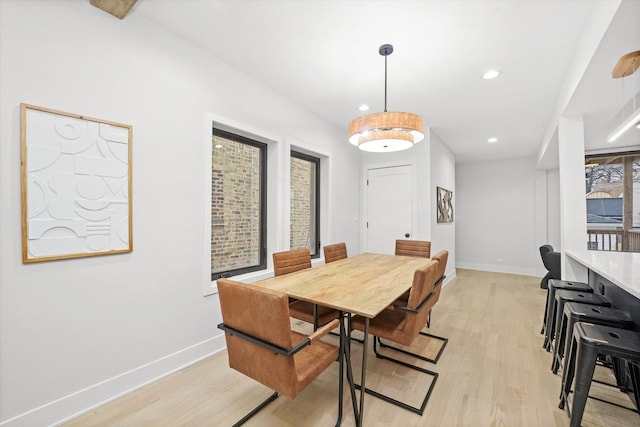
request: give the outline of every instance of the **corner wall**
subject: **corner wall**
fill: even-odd
[[[517,158],[505,160],[457,164],[455,178],[457,194],[456,233],[456,267],[488,271],[532,275],[536,275],[537,264],[539,259],[538,248],[535,238],[536,220],[535,214],[536,174],[535,158]]]
[[[442,141],[435,134],[431,133],[430,146],[430,181],[431,185],[430,192],[430,197],[428,201],[428,208],[431,212],[431,237],[432,245],[431,250],[433,255],[442,250],[448,250],[449,254],[446,271],[446,282],[450,281],[456,274],[456,239],[457,217],[456,167],[454,155]],[[450,223],[437,223],[436,204],[436,187],[441,187],[453,192],[454,221]]]

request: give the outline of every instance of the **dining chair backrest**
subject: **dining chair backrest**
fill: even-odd
[[[294,345],[291,329],[287,294],[254,285],[249,285],[227,279],[218,279],[217,284],[224,325],[283,349],[290,349]],[[295,358],[279,355],[273,351],[225,331],[225,336],[230,367],[252,378],[268,387],[292,398],[292,383],[295,379]]]
[[[430,258],[431,241],[407,240],[396,240],[395,249],[395,255],[399,255],[421,257]]]
[[[561,278],[561,252],[552,251],[547,253],[546,254],[546,260],[549,270],[550,278],[560,280]]]
[[[543,264],[546,270],[549,271],[550,269],[549,264],[548,264],[546,255],[550,252],[553,252],[553,248],[550,244],[546,244],[539,247],[539,250]]]
[[[324,246],[323,250],[324,252],[325,263],[330,263],[342,259],[347,258],[347,250],[346,245],[343,241],[342,243],[338,243]]]
[[[311,268],[311,256],[308,248],[302,248],[283,252],[273,253],[274,275],[278,276],[309,268]]]
[[[442,250],[433,256],[431,260],[437,261],[438,264],[435,281],[437,282],[434,287],[435,299],[433,303],[434,304],[439,300],[441,292],[447,264],[448,258],[448,250]]]
[[[447,262],[448,260],[448,250],[441,250],[430,259],[438,261],[438,267],[436,277],[436,281],[439,280],[445,276]]]
[[[433,260],[429,260],[425,266],[415,270],[412,284],[407,303],[407,307],[411,309],[416,309],[420,308],[417,313],[406,311],[404,331],[411,340],[417,336],[425,324],[430,310],[433,305],[435,295],[433,295],[435,282],[438,269],[438,261]],[[431,300],[420,307],[421,305],[431,294]]]

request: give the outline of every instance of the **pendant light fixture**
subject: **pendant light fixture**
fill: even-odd
[[[640,66],[640,51],[635,51],[621,57],[612,72],[612,78],[623,78],[632,75]],[[633,112],[607,137],[607,142],[611,143],[615,141],[625,133],[633,126],[640,126],[640,108],[636,109],[635,103],[636,95],[635,85],[634,83],[633,92]]]
[[[384,112],[375,113],[360,117],[352,121],[349,126],[349,142],[364,151],[377,152],[389,152],[398,151],[410,148],[416,143],[424,139],[422,118],[418,115],[405,112],[387,112],[387,58],[393,51],[393,45],[385,44],[379,47],[379,54],[385,57],[385,77]]]

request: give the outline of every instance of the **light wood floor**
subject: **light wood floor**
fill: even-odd
[[[539,289],[539,279],[525,276],[490,273],[458,269],[456,278],[443,289],[440,301],[433,310],[433,319],[430,332],[449,338],[449,343],[437,365],[422,362],[418,364],[441,374],[422,417],[366,395],[365,404],[365,426],[568,426],[569,418],[558,406],[561,373],[554,375],[550,372],[551,355],[542,349],[543,337],[539,334],[547,291]],[[267,388],[227,367],[226,353],[222,352],[132,393],[70,422],[69,426],[137,425],[230,426],[271,393]],[[335,363],[294,400],[280,397],[251,420],[246,426],[329,426],[335,424],[338,367]],[[408,397],[414,405],[419,403],[417,393],[422,392],[430,380],[426,376],[369,356],[367,385],[396,396]],[[582,426],[639,426],[640,418],[637,414],[589,399]],[[591,393],[631,405],[625,395],[594,384]],[[354,426],[354,421],[349,398],[346,393],[343,426]],[[359,372],[360,344],[353,344],[353,359]],[[412,348],[420,350],[420,336]],[[601,371],[597,375],[608,376],[609,372]],[[327,340],[338,340],[330,335]]]

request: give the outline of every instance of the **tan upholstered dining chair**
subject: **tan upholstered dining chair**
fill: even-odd
[[[309,268],[311,268],[311,257],[309,249],[305,248],[292,250],[281,252],[273,253],[274,275],[277,276],[290,273]]]
[[[431,241],[407,240],[400,240],[396,240],[395,247],[395,255],[420,257],[426,258],[430,258]],[[409,296],[409,292],[404,293],[398,300],[406,301]]]
[[[448,259],[448,250],[442,250],[433,256],[432,259],[438,261],[438,267],[436,277],[436,282],[434,288],[435,299],[433,303],[435,305],[439,301],[442,288],[443,282],[445,278],[446,267]],[[427,327],[430,327],[431,317],[431,309],[429,315],[427,319]]]
[[[338,347],[319,340],[340,323],[337,319],[319,329],[309,336],[292,331],[290,327],[288,298],[286,294],[255,285],[250,285],[225,279],[218,279],[217,283],[223,321],[217,327],[224,330],[230,367],[276,391],[235,425],[240,426],[281,394],[292,400],[337,359],[340,364],[340,370],[338,406],[338,426],[342,412],[342,358]]]
[[[426,374],[433,376],[433,380],[429,386],[420,407],[414,407],[378,392],[367,389],[367,392],[377,397],[415,413],[422,415],[439,374],[423,368],[382,354],[378,350],[378,344],[382,343],[381,338],[409,347],[420,334],[426,335],[422,331],[435,298],[434,287],[438,272],[438,261],[428,260],[425,266],[415,271],[409,296],[406,306],[396,306],[392,309],[386,309],[377,316],[370,320],[369,334],[373,335],[373,346],[376,357],[396,363]],[[365,326],[365,319],[359,316],[355,316],[352,321],[353,328],[364,332]],[[430,360],[420,355],[401,349],[385,345],[385,347],[425,360]],[[439,356],[444,348],[446,341],[440,351]]]
[[[347,258],[347,250],[346,245],[343,241],[342,243],[338,243],[324,246],[323,250],[324,254],[325,263],[330,263],[342,259]]]
[[[396,240],[395,249],[395,255],[399,255],[421,257],[428,258],[430,257],[431,243],[430,241],[408,240]]]
[[[436,276],[436,280],[434,288],[435,298],[432,304],[432,306],[436,304],[439,300],[445,275],[446,268],[448,257],[448,250],[442,250],[435,255],[430,259],[438,261],[438,267]],[[409,295],[408,291],[397,300],[395,304],[400,305],[406,305]],[[431,317],[431,309],[427,318],[427,327],[430,327]],[[440,338],[444,340],[444,338],[435,336],[436,335],[429,335],[436,338]]]
[[[329,308],[316,305],[305,301],[290,299],[289,309],[291,317],[310,323],[314,325],[314,331],[319,326],[326,324],[338,317],[337,311]],[[273,253],[274,275],[279,276],[284,274],[288,274],[305,269],[311,268],[311,256],[308,248],[299,249],[275,253]]]

